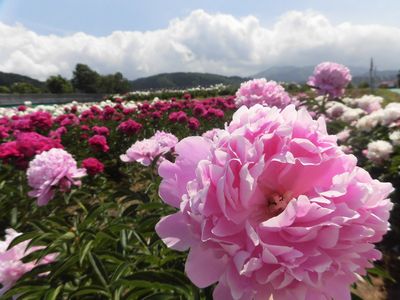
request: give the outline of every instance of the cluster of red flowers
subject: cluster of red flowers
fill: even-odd
[[[236,108],[234,102],[234,97],[216,97],[198,100],[192,98],[190,94],[185,94],[184,99],[180,100],[173,98],[167,101],[158,101],[137,103],[135,108],[127,104],[121,99],[102,108],[95,105],[84,111],[79,112],[79,108],[75,106],[64,108],[65,113],[55,117],[47,112],[39,110],[28,114],[25,106],[18,107],[18,112],[26,112],[24,115],[17,115],[0,118],[0,160],[7,164],[14,164],[24,170],[35,155],[53,148],[64,148],[78,158],[82,159],[82,166],[86,168],[89,174],[93,175],[103,172],[105,160],[119,156],[123,151],[137,140],[151,136],[158,127],[169,128],[175,134],[181,130],[183,137],[189,133],[199,134],[216,126],[215,122],[223,123],[227,112],[233,113]]]

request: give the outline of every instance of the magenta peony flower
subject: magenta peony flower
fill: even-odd
[[[107,138],[102,135],[100,135],[96,134],[88,140],[88,142],[91,147],[94,151],[103,152],[107,152],[109,151],[109,147],[107,143]]]
[[[189,129],[193,130],[197,130],[200,126],[200,123],[198,119],[194,117],[190,117],[188,121],[188,125]]]
[[[117,128],[118,131],[123,133],[127,135],[132,135],[136,134],[142,129],[142,125],[131,119],[128,119],[128,120],[121,123],[119,125]]]
[[[156,231],[168,247],[181,251],[190,249],[185,268],[187,274],[195,285],[202,288],[218,282],[214,292],[214,299],[267,299],[271,296],[275,299],[350,299],[349,285],[357,280],[357,274],[366,274],[365,269],[372,266],[371,262],[380,258],[382,254],[373,247],[388,230],[388,218],[392,204],[387,197],[393,189],[391,184],[373,180],[366,171],[356,166],[356,157],[344,154],[336,142],[336,137],[327,134],[324,119],[313,120],[305,109],[297,111],[292,104],[281,111],[277,108],[257,105],[248,108],[243,106],[233,116],[232,122],[226,126],[225,132],[214,136],[213,140],[202,137],[187,137],[174,146],[177,154],[176,162],[162,161],[158,171],[162,179],[159,192],[164,202],[179,209],[176,213],[162,218],[156,226]]]
[[[0,282],[2,286],[0,290],[0,296],[2,295],[14,285],[21,276],[30,271],[36,266],[53,262],[56,258],[56,254],[52,254],[46,255],[43,259],[38,262],[33,261],[26,263],[22,262],[22,258],[37,250],[41,249],[43,247],[32,247],[27,249],[30,240],[25,241],[16,245],[7,251],[7,249],[12,241],[21,234],[12,229],[7,229],[5,239],[4,241],[0,241]]]
[[[104,126],[93,126],[92,129],[93,132],[97,135],[109,136],[110,132],[108,128]]]
[[[104,170],[104,164],[97,159],[92,157],[88,158],[86,158],[86,159],[82,161],[82,167],[85,168],[88,174],[93,176],[97,174],[102,173]]]
[[[313,76],[309,77],[307,84],[313,87],[315,87],[320,95],[328,95],[333,98],[339,97],[343,95],[345,88],[350,82],[352,78],[350,71],[346,66],[339,64],[331,62],[323,62],[315,67]]]
[[[252,80],[242,83],[239,89],[236,93],[235,103],[237,107],[244,106],[250,107],[256,104],[261,104],[265,106],[276,106],[279,108],[283,108],[290,104],[291,100],[290,96],[286,93],[283,87],[274,81],[268,81],[264,78]]]
[[[56,187],[59,187],[62,192],[68,191],[71,187],[71,185],[79,185],[82,183],[78,179],[86,175],[85,169],[78,169],[77,164],[73,157],[67,152],[64,150],[55,148],[35,156],[35,158],[29,163],[29,167],[27,171],[28,185],[34,189],[28,193],[29,196],[38,198],[36,203],[40,206],[46,205],[54,196]]]

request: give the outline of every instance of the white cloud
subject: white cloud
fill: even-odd
[[[202,10],[194,10],[186,18],[172,20],[167,28],[153,31],[117,31],[105,37],[96,37],[80,32],[68,36],[40,35],[19,24],[11,26],[0,22],[0,71],[24,74],[41,79],[58,73],[70,78],[76,62],[85,63],[101,73],[110,73],[121,71],[129,79],[163,72],[184,71],[197,71],[233,75],[246,75],[258,72],[269,66],[278,65],[295,65],[300,66],[314,64],[327,60],[358,66],[362,65],[367,66],[370,57],[373,56],[381,69],[396,69],[400,67],[400,28],[373,24],[369,25],[360,25],[349,23],[333,24],[322,14],[311,11],[302,12],[294,11],[283,14],[271,28],[264,27],[255,16],[240,18],[224,14],[210,14]]]

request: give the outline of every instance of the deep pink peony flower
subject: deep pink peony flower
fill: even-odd
[[[9,137],[9,133],[8,133],[10,130],[11,129],[5,126],[1,125],[0,126],[0,139],[4,139],[8,137]]]
[[[41,111],[36,111],[38,112],[33,113],[27,116],[30,118],[31,124],[34,127],[38,129],[45,130],[49,130],[51,127],[53,123],[52,115],[50,113]]]
[[[73,157],[67,152],[64,150],[55,148],[37,155],[29,164],[29,167],[27,171],[28,185],[34,189],[28,193],[29,196],[38,198],[36,203],[40,206],[46,205],[54,196],[56,187],[59,187],[62,192],[70,191],[71,185],[81,185],[80,178],[86,175],[85,169],[78,169],[77,164]]]
[[[339,64],[331,62],[323,62],[316,66],[313,74],[309,79],[307,83],[311,86],[317,89],[318,94],[323,95],[328,95],[333,98],[339,97],[343,95],[346,86],[348,85],[352,78],[350,71],[346,66]]]
[[[252,80],[242,83],[239,89],[236,93],[235,103],[237,107],[244,106],[250,107],[256,104],[261,104],[265,106],[276,106],[279,108],[283,108],[290,104],[291,100],[290,96],[286,93],[283,87],[274,81],[268,81],[264,78]]]
[[[113,116],[116,111],[114,108],[107,105],[108,106],[105,106],[102,112],[102,116],[104,120],[110,120]]]
[[[22,262],[22,258],[42,248],[43,247],[32,247],[27,249],[30,240],[25,241],[16,245],[7,251],[7,249],[12,241],[21,234],[12,229],[6,229],[5,241],[0,241],[0,282],[3,286],[0,290],[0,296],[2,295],[14,285],[21,276],[30,271],[36,266],[53,262],[56,258],[56,254],[49,254],[39,261],[33,261],[26,263]]]
[[[59,141],[41,135],[35,132],[21,132],[16,135],[16,140],[0,144],[0,159],[7,163],[11,160],[15,160],[17,167],[21,169],[26,169],[28,165],[28,161],[34,156],[43,152],[49,150],[53,148],[63,148]]]
[[[162,178],[159,193],[164,202],[179,209],[176,213],[162,218],[156,227],[156,231],[168,247],[182,251],[190,249],[185,268],[188,276],[195,285],[202,288],[218,282],[214,292],[214,299],[269,299],[270,295],[275,299],[304,299],[308,300],[329,299],[350,299],[349,285],[357,280],[357,274],[365,275],[365,269],[371,266],[371,262],[381,257],[380,252],[374,248],[374,243],[379,242],[388,229],[388,218],[392,204],[387,197],[393,189],[391,184],[373,180],[366,171],[356,166],[356,157],[344,154],[336,142],[336,136],[328,136],[324,119],[313,120],[305,109],[297,111],[292,104],[281,111],[277,108],[257,105],[248,108],[243,106],[233,116],[232,122],[212,140],[202,137],[187,137],[174,146],[177,157],[175,163],[164,160],[157,170]]]
[[[65,114],[58,116],[54,121],[62,126],[64,126],[79,125],[80,121],[80,120],[75,114],[69,113],[71,114]]]
[[[82,161],[82,167],[85,168],[88,174],[93,176],[97,174],[102,173],[104,170],[104,164],[97,159],[95,158],[89,157],[91,158],[86,158],[86,159]]]
[[[139,123],[131,119],[129,119],[125,121],[119,124],[119,125],[117,128],[118,131],[127,135],[132,135],[136,134],[142,129],[142,125]]]
[[[11,159],[19,158],[23,157],[23,155],[18,149],[16,141],[10,141],[12,142],[8,142],[0,144],[0,159],[5,160],[3,161],[7,162]]]
[[[35,155],[54,148],[63,148],[59,141],[41,135],[35,132],[31,132],[25,133],[24,132],[18,134],[16,138],[16,145],[20,153],[27,159],[32,157]]]
[[[92,129],[93,132],[97,135],[109,136],[110,132],[108,128],[104,126],[93,126]]]
[[[192,130],[196,130],[200,127],[200,123],[198,119],[194,117],[190,117],[188,121],[188,127]]]
[[[27,110],[27,107],[24,105],[19,105],[17,109],[17,110],[22,112]]]
[[[97,134],[87,140],[90,146],[91,146],[94,151],[107,152],[109,151],[109,147],[107,143],[107,139],[103,135],[99,135]]]

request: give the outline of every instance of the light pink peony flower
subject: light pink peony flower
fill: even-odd
[[[168,152],[172,148],[178,143],[178,138],[174,135],[173,134],[162,131],[157,131],[150,139],[157,141],[160,147],[160,150],[163,152]]]
[[[268,81],[264,78],[252,80],[242,83],[239,89],[236,93],[235,103],[237,107],[244,106],[250,107],[256,104],[261,104],[265,106],[276,106],[279,108],[283,108],[290,104],[292,101],[289,95],[285,91],[283,87],[274,81]]]
[[[162,178],[159,193],[164,202],[179,209],[176,213],[162,218],[156,226],[156,231],[168,247],[182,251],[190,249],[185,268],[187,274],[195,285],[202,288],[218,282],[214,292],[214,299],[268,299],[271,295],[275,299],[350,299],[349,285],[357,280],[357,274],[365,274],[365,269],[371,266],[371,262],[381,257],[380,252],[374,248],[374,243],[379,242],[388,229],[388,218],[392,204],[387,197],[393,189],[391,184],[373,180],[366,171],[356,166],[356,157],[344,154],[336,142],[336,137],[327,134],[324,119],[313,120],[305,109],[297,111],[292,104],[283,110],[255,105],[250,108],[242,107],[234,114],[232,122],[226,126],[225,134],[213,140],[202,137],[188,137],[179,142],[175,148],[177,155],[175,163],[163,161],[158,170]]]
[[[44,257],[41,261],[37,262],[33,261],[26,263],[22,262],[22,258],[33,252],[38,250],[43,247],[32,247],[27,249],[30,240],[25,241],[16,245],[7,251],[7,249],[12,241],[21,234],[12,229],[7,229],[6,232],[5,240],[0,242],[0,283],[2,284],[2,288],[0,290],[0,296],[2,295],[13,286],[20,277],[26,273],[32,270],[35,266],[49,263],[55,260],[56,254],[50,254]]]
[[[150,139],[146,139],[136,142],[127,150],[126,154],[121,155],[120,159],[125,162],[131,162],[135,161],[140,163],[145,166],[149,166],[157,157],[168,152],[176,145],[178,141],[177,137],[172,134],[162,131],[157,131]],[[162,159],[162,157],[159,158]]]
[[[346,141],[350,136],[351,132],[351,130],[346,127],[346,128],[341,131],[340,132],[336,134],[337,139],[342,142]]]
[[[54,196],[56,187],[59,187],[61,191],[66,192],[71,188],[71,185],[79,185],[82,183],[78,179],[86,175],[86,170],[84,169],[77,168],[77,164],[73,157],[67,152],[64,150],[55,148],[35,156],[35,157],[30,163],[27,171],[28,185],[34,189],[27,194],[32,197],[37,197],[37,204],[40,206],[46,205]]]
[[[149,139],[144,139],[136,142],[127,150],[125,154],[120,155],[120,159],[124,162],[133,162],[135,161],[140,163],[145,166],[150,166],[153,161],[160,153],[160,147],[157,141]]]
[[[316,66],[314,70],[314,74],[310,77],[307,83],[308,84],[313,87],[315,87],[320,95],[328,95],[333,98],[339,97],[343,95],[345,87],[349,84],[352,78],[349,70],[346,66],[339,64],[331,62],[323,62]]]

